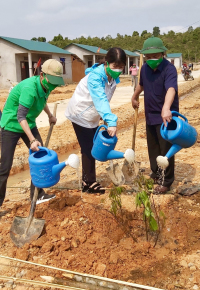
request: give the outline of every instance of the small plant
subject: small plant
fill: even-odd
[[[154,214],[151,208],[151,205],[149,196],[144,190],[138,193],[137,192],[136,199],[136,207],[139,206],[140,208],[142,204],[144,207],[143,216],[143,220],[144,218],[145,222],[149,222],[149,226],[151,230],[156,231],[158,230],[158,226],[157,222],[154,217]]]
[[[153,186],[154,184],[153,179],[148,179],[140,172],[139,171],[137,178],[135,179],[135,183],[138,187],[140,191],[137,193],[136,198],[136,207],[140,207],[142,206],[144,207],[143,216],[144,222],[145,220],[146,235],[147,241],[148,239],[148,228],[153,231],[155,232],[157,231],[158,232],[156,241],[154,246],[156,245],[159,233],[160,233],[160,224],[159,216],[162,218],[164,222],[166,218],[163,212],[161,210],[158,217],[158,215],[156,211],[154,200],[153,201],[153,205],[155,213],[153,212],[151,202],[150,196],[153,191]],[[156,214],[156,218],[155,220],[155,216]]]
[[[121,193],[125,191],[125,188],[123,187],[119,187],[113,186],[110,191],[109,198],[111,201],[111,212],[116,216],[118,211],[121,210],[122,206],[121,199]]]

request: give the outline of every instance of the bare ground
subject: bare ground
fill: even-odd
[[[175,180],[170,194],[153,197],[157,210],[165,212],[166,222],[161,227],[161,232],[155,247],[155,234],[150,234],[150,241],[146,241],[145,227],[142,218],[142,209],[136,209],[135,202],[135,193],[131,184],[127,185],[127,193],[122,195],[122,214],[115,218],[110,212],[109,188],[103,196],[88,195],[80,192],[76,174],[71,168],[67,167],[61,172],[61,180],[57,186],[70,189],[48,189],[49,193],[56,192],[56,199],[37,206],[35,217],[46,219],[45,228],[42,235],[38,240],[19,249],[10,240],[9,231],[14,216],[28,216],[30,204],[28,187],[30,179],[25,179],[16,185],[24,188],[9,188],[2,210],[6,212],[1,214],[0,221],[0,254],[80,272],[91,274],[157,287],[163,289],[197,289],[200,285],[200,249],[199,218],[200,191],[190,196],[182,196],[178,192],[193,185],[199,188],[199,174],[200,161],[199,152],[200,140],[191,148],[181,150],[176,156]],[[180,102],[180,112],[186,116],[191,124],[199,131],[200,87],[199,89],[199,79],[182,85],[179,89],[179,96],[185,96]],[[54,129],[49,147],[62,154],[75,149],[79,150],[70,122],[66,122]],[[132,133],[133,111],[129,104],[114,110],[119,118],[119,129],[117,150],[123,151],[131,147]],[[141,104],[137,130],[136,149],[136,160],[140,162],[146,176],[150,173],[147,149],[143,105]],[[28,279],[40,280],[41,269],[20,265],[15,262],[10,262],[0,259],[0,275],[14,276],[24,270],[22,277]],[[26,147],[21,144],[16,151],[13,173],[24,169],[28,155]],[[112,186],[105,169],[108,164],[97,162],[97,178],[108,188]],[[60,272],[43,270],[42,275],[53,275],[60,277]],[[48,128],[41,128],[40,132],[45,140]],[[59,93],[54,96],[58,101],[63,93]],[[35,289],[33,286],[28,289]]]

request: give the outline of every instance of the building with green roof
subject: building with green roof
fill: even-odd
[[[176,68],[180,68],[182,65],[182,53],[169,53],[166,55],[166,59],[172,63]]]
[[[104,58],[107,52],[107,51],[99,47],[81,44],[73,43],[72,43],[63,48],[63,49],[68,51],[72,53],[77,55],[85,64],[85,69],[92,66],[95,63],[101,62]]]
[[[60,48],[49,43],[36,41],[13,38],[0,36],[0,87],[3,88],[10,87],[10,80],[13,82],[19,82],[24,79],[30,77],[35,73],[35,75],[39,74],[41,70],[41,66],[46,59],[52,58],[57,60],[61,62],[63,66],[64,75],[63,76],[65,82],[73,82],[73,67],[76,66],[76,61],[78,58],[70,52],[66,50]],[[41,60],[41,64],[37,69],[36,66],[40,58]],[[84,72],[84,64],[82,63],[82,77]],[[78,65],[81,65],[80,61],[79,59]]]

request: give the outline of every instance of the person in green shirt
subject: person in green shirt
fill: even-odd
[[[38,147],[43,145],[42,140],[36,125],[36,119],[43,109],[49,117],[49,123],[56,123],[57,119],[52,115],[46,103],[50,92],[56,88],[57,86],[64,85],[64,81],[62,76],[63,72],[63,68],[61,63],[54,59],[48,59],[42,66],[42,70],[41,74],[24,80],[14,87],[11,91],[6,101],[1,118],[1,153],[0,176],[0,208],[3,203],[5,197],[6,191],[7,180],[12,166],[14,154],[17,143],[20,138],[23,140],[27,147],[34,151],[39,151]],[[43,189],[39,189],[38,199],[37,204],[47,201],[50,199],[55,197],[55,195],[47,195]],[[34,186],[31,181],[31,186],[30,197],[33,198],[34,190]]]

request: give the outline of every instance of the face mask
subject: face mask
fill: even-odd
[[[47,82],[45,75],[43,73],[44,79],[42,80],[42,84],[46,90],[51,92],[52,91],[59,85],[50,84],[52,83]]]
[[[155,69],[157,68],[159,64],[163,61],[163,60],[162,56],[160,59],[151,59],[146,61],[146,62],[149,66],[150,68]]]
[[[124,70],[120,69],[113,69],[111,70],[107,61],[107,66],[106,70],[109,76],[110,76],[114,79],[117,79],[122,72]]]

